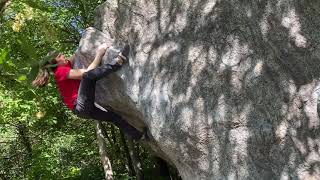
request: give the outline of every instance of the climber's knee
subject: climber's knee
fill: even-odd
[[[89,71],[88,71],[84,73],[83,72],[82,79],[83,80],[94,80],[95,78],[95,76],[93,76],[91,71],[93,71],[91,70]]]

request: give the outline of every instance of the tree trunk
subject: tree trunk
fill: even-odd
[[[0,180],[5,180],[10,179],[6,177],[5,174],[1,174],[0,172]]]
[[[105,136],[106,140],[107,139],[111,146],[113,146],[113,142],[110,138],[108,134],[107,129],[108,126],[105,126],[105,124],[101,123],[102,131]]]
[[[120,147],[117,141],[117,136],[116,132],[118,128],[116,127],[112,124],[110,124],[111,138],[113,141],[113,146],[114,144],[113,149],[114,147],[116,152],[121,152]]]
[[[135,172],[132,162],[130,155],[128,146],[126,140],[126,139],[122,131],[120,129],[120,137],[122,145],[122,146],[124,149],[125,154],[127,161],[128,169],[130,177],[131,176],[135,176]]]
[[[162,158],[158,157],[155,157],[155,159],[157,164],[156,168],[157,166],[156,170],[157,168],[157,173],[156,173],[158,177],[159,177],[163,180],[171,180],[169,168],[166,161],[165,162]]]
[[[137,180],[143,180],[144,178],[144,176],[141,163],[139,156],[139,150],[138,146],[139,145],[135,146],[135,142],[130,138],[127,138],[128,142],[130,156],[132,160],[133,165],[135,172]]]
[[[18,135],[21,142],[24,146],[26,148],[27,156],[26,160],[25,161],[25,165],[23,169],[26,171],[22,174],[26,174],[28,170],[28,169],[32,164],[32,153],[33,155],[32,145],[29,137],[28,136],[28,129],[26,125],[22,123],[20,123],[15,127],[17,127]],[[35,175],[34,179],[37,180],[40,178],[40,174],[35,174]]]
[[[0,0],[0,16],[8,6],[9,5],[11,1],[9,0]]]
[[[23,144],[26,149],[28,158],[30,160],[32,157],[32,147],[29,137],[27,136],[28,130],[24,123],[19,123],[17,126],[17,128],[18,134],[22,144]]]
[[[96,121],[96,128],[97,140],[99,148],[99,152],[101,157],[102,162],[105,174],[105,179],[110,180],[114,179],[113,178],[113,173],[111,165],[107,152],[107,147],[105,141],[105,136],[103,133],[102,126],[100,121]]]

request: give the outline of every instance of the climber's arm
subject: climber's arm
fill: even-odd
[[[69,58],[69,60],[71,64],[72,67],[75,61],[76,57],[76,56],[74,53],[73,56]]]
[[[99,66],[100,63],[104,54],[105,54],[107,47],[103,47],[99,49],[98,50],[94,59],[90,65],[89,65],[87,69],[71,69],[68,76],[68,79],[82,79],[82,77],[84,73],[93,69]]]
[[[86,70],[88,69],[71,69],[68,75],[68,79],[82,79],[83,74],[88,71]]]
[[[103,48],[98,50],[94,59],[91,64],[87,67],[87,71],[91,70],[97,67],[98,67],[101,62],[102,58],[106,51],[106,48]]]

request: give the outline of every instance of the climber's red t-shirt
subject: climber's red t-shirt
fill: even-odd
[[[71,69],[71,64],[68,60],[68,63],[64,65],[60,65],[55,69],[54,73],[57,86],[63,99],[64,104],[66,104],[68,108],[72,110],[75,108],[76,100],[78,95],[78,91],[80,84],[80,80],[70,79],[68,79],[68,76]]]

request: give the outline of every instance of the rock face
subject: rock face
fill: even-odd
[[[152,1],[142,0],[107,2],[97,8],[96,24],[95,28],[104,32],[114,42],[128,42],[131,46],[130,62],[118,72],[101,81],[97,90],[97,100],[100,104],[110,107],[122,115],[137,128],[148,127],[154,139],[153,148],[176,166],[183,179],[193,180],[204,179],[320,179],[320,132],[319,127],[320,123],[317,108],[318,96],[317,92],[320,67],[319,31],[320,27],[320,1],[268,0],[253,1],[233,0],[156,0]],[[82,44],[95,44],[103,39],[93,40],[83,38]],[[92,49],[80,51],[84,56],[95,51]]]

